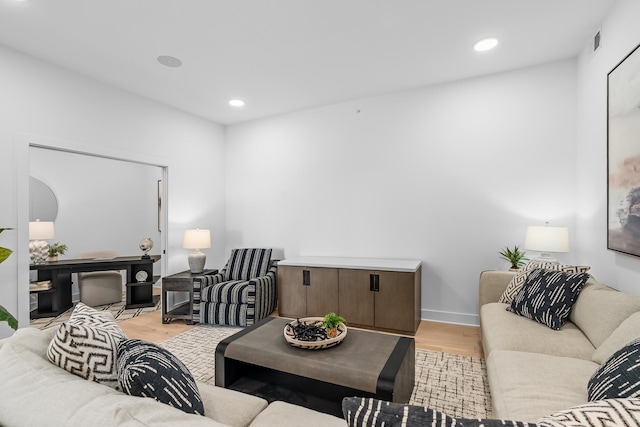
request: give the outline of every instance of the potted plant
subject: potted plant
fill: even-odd
[[[64,254],[67,249],[68,251],[68,248],[66,244],[61,244],[57,242],[49,246],[48,253],[48,257],[49,255],[48,261],[57,261],[58,259],[58,254]]]
[[[524,262],[529,260],[525,256],[526,252],[520,250],[518,246],[514,246],[513,250],[507,246],[503,250],[499,252],[501,258],[506,260],[511,263],[510,270],[517,270],[526,263]]]
[[[327,335],[330,339],[337,335],[337,328],[339,324],[347,322],[344,318],[335,314],[335,313],[331,312],[324,316],[322,323],[322,326],[327,329]]]
[[[14,316],[10,313],[0,304],[0,322],[6,321],[12,329],[17,330],[18,326],[18,323]],[[0,247],[0,264],[5,260],[11,255],[13,251],[8,248]],[[0,228],[0,233],[6,230],[12,230],[9,228]]]

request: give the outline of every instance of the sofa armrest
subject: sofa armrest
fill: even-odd
[[[201,293],[203,289],[209,286],[222,282],[224,279],[224,275],[221,271],[221,273],[203,275],[197,277],[193,279],[193,309],[192,322],[196,323],[200,323],[200,315]]]
[[[497,302],[506,289],[509,283],[516,273],[508,271],[487,270],[482,272],[479,279],[479,307],[482,307],[483,305],[488,303]]]
[[[255,315],[255,320],[256,322],[268,316],[276,309],[277,301],[277,264],[272,264],[265,276],[263,276],[251,279],[250,281],[255,287],[256,298]]]

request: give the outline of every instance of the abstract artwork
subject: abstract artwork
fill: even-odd
[[[640,44],[608,73],[608,217],[608,249],[640,257]]]

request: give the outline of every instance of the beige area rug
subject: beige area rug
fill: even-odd
[[[154,306],[141,308],[127,309],[125,307],[126,302],[124,299],[120,302],[106,305],[94,306],[93,308],[100,311],[110,311],[117,321],[121,321],[133,318],[160,309],[160,295],[153,295]],[[75,306],[72,307],[63,313],[55,317],[49,317],[31,320],[30,325],[40,329],[44,329],[57,326],[68,320]]]
[[[415,364],[416,377],[413,394],[409,403],[432,408],[458,418],[486,418],[491,411],[491,403],[484,359],[474,357],[417,349]],[[215,350],[217,343],[232,334],[241,330],[242,328],[200,325],[160,343],[178,357],[188,368],[196,380],[215,385]]]

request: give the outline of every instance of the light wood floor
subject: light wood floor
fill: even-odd
[[[416,347],[424,349],[478,357],[483,357],[480,335],[480,331],[478,327],[456,325],[441,323],[422,321],[415,336]],[[193,327],[180,320],[174,320],[169,324],[162,324],[160,310],[120,322],[119,324],[130,339],[141,339],[158,343],[181,333]]]

